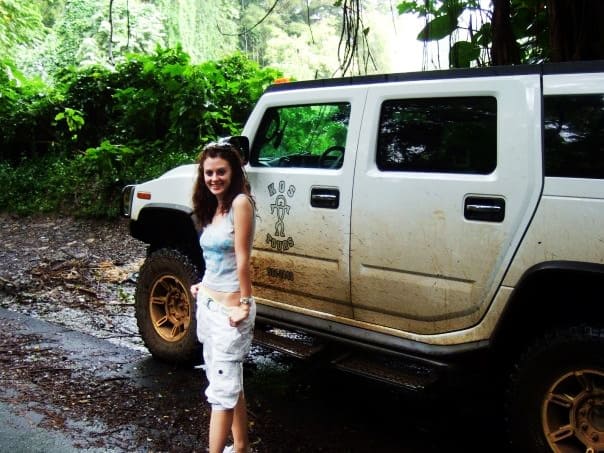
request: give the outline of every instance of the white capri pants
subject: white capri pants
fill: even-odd
[[[197,336],[203,347],[204,368],[209,384],[205,392],[209,403],[217,410],[226,410],[234,408],[243,389],[243,361],[251,346],[256,312],[255,302],[251,304],[249,316],[235,327],[230,326],[227,307],[215,301],[201,290],[197,294],[196,320],[197,324]]]

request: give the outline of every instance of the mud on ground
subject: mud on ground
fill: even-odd
[[[23,316],[5,320],[0,335],[0,383],[7,383],[0,390],[0,401],[33,415],[38,426],[66,433],[76,441],[75,448],[116,451],[185,452],[206,451],[209,410],[202,393],[205,386],[203,373],[197,369],[180,369],[154,361],[144,347],[136,326],[134,314],[135,279],[146,252],[144,244],[130,237],[126,221],[91,221],[58,216],[19,217],[0,213],[0,306]],[[248,407],[251,443],[255,452],[338,451],[371,451],[366,448],[345,448],[341,437],[324,435],[325,420],[315,418],[317,400],[309,395],[308,375],[291,371],[291,361],[254,345],[251,359],[244,364],[246,386],[249,390]],[[68,347],[58,341],[66,331],[70,338],[76,336],[76,344]],[[94,337],[116,344],[116,352],[107,352],[106,342],[92,343]],[[357,435],[349,440],[352,445],[365,437],[361,430],[355,429]],[[342,427],[336,417],[333,421],[338,428],[350,431],[351,427]],[[50,330],[42,336],[37,332],[40,328]],[[37,318],[53,324],[35,323]],[[79,332],[90,335],[78,337]]]
[[[52,215],[24,217],[0,213],[0,307],[25,315],[2,320],[3,328],[0,332],[0,399],[42,428],[68,434],[76,449],[107,451],[193,452],[206,450],[209,410],[202,393],[205,383],[201,369],[183,369],[153,360],[139,337],[134,314],[134,293],[137,274],[146,254],[146,245],[129,236],[127,221],[86,220]],[[37,323],[30,317],[52,322],[48,324]],[[114,351],[101,340],[107,340],[116,346]],[[72,338],[71,343],[62,343],[65,337]]]
[[[151,359],[138,334],[134,314],[134,295],[136,274],[145,256],[145,245],[129,236],[127,221],[95,221],[56,216],[19,217],[0,213],[0,306],[11,310],[2,314],[0,336],[0,402],[35,415],[38,426],[67,433],[78,443],[73,446],[91,451],[206,451],[208,408],[203,397],[204,379],[200,370],[172,368]],[[303,364],[254,345],[250,359],[244,363],[251,441],[255,452],[350,452],[403,451],[407,453],[428,453],[447,450],[484,451],[484,441],[466,435],[467,424],[459,417],[460,407],[440,404],[433,408],[423,400],[413,405],[394,390],[328,371],[313,363]],[[499,439],[494,437],[487,445],[499,445]],[[52,322],[42,324],[33,317]],[[66,335],[71,343],[60,343]]]
[[[145,255],[145,244],[128,235],[128,225],[126,220],[113,221],[85,220],[59,216],[39,216],[23,217],[0,213],[0,297],[0,306],[41,318],[107,339],[118,344],[123,344],[143,350],[142,342],[138,336],[134,318],[134,292],[136,275]]]

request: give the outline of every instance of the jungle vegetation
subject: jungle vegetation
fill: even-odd
[[[423,69],[598,59],[604,58],[604,35],[598,23],[604,12],[604,1],[589,0],[202,0],[0,0],[0,186],[0,210],[17,213],[60,211],[75,215],[116,217],[121,186],[153,178],[178,164],[194,162],[200,144],[217,137],[238,133],[259,95],[274,79],[284,75],[299,79],[318,78],[389,71],[392,63],[391,50],[406,44],[396,41],[398,18],[413,17],[417,26],[417,40],[423,42]]]

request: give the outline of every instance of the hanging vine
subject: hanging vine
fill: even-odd
[[[370,62],[376,70],[377,66],[371,53],[367,37],[369,33],[369,27],[364,27],[362,16],[362,11],[361,0],[340,0],[335,4],[342,7],[342,16],[343,20],[338,49],[338,54],[339,68],[342,76],[346,75],[349,70],[354,70],[356,64],[357,71],[367,73]]]
[[[130,48],[131,29],[130,16],[129,0],[126,0],[126,5],[127,25],[127,38],[126,49],[129,50]]]
[[[113,43],[113,4],[114,0],[109,0],[109,23],[110,31],[109,29],[108,50],[108,56],[109,62],[113,65],[114,63],[112,43]]]

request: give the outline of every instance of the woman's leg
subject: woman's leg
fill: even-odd
[[[224,410],[218,410],[212,409],[210,422],[209,445],[209,449],[210,453],[222,453],[226,445],[229,432],[234,420],[234,409]]]
[[[243,392],[241,392],[237,403],[234,409],[234,412],[232,424],[232,431],[234,442],[234,448],[237,453],[247,453],[249,448],[248,427],[246,401]]]

